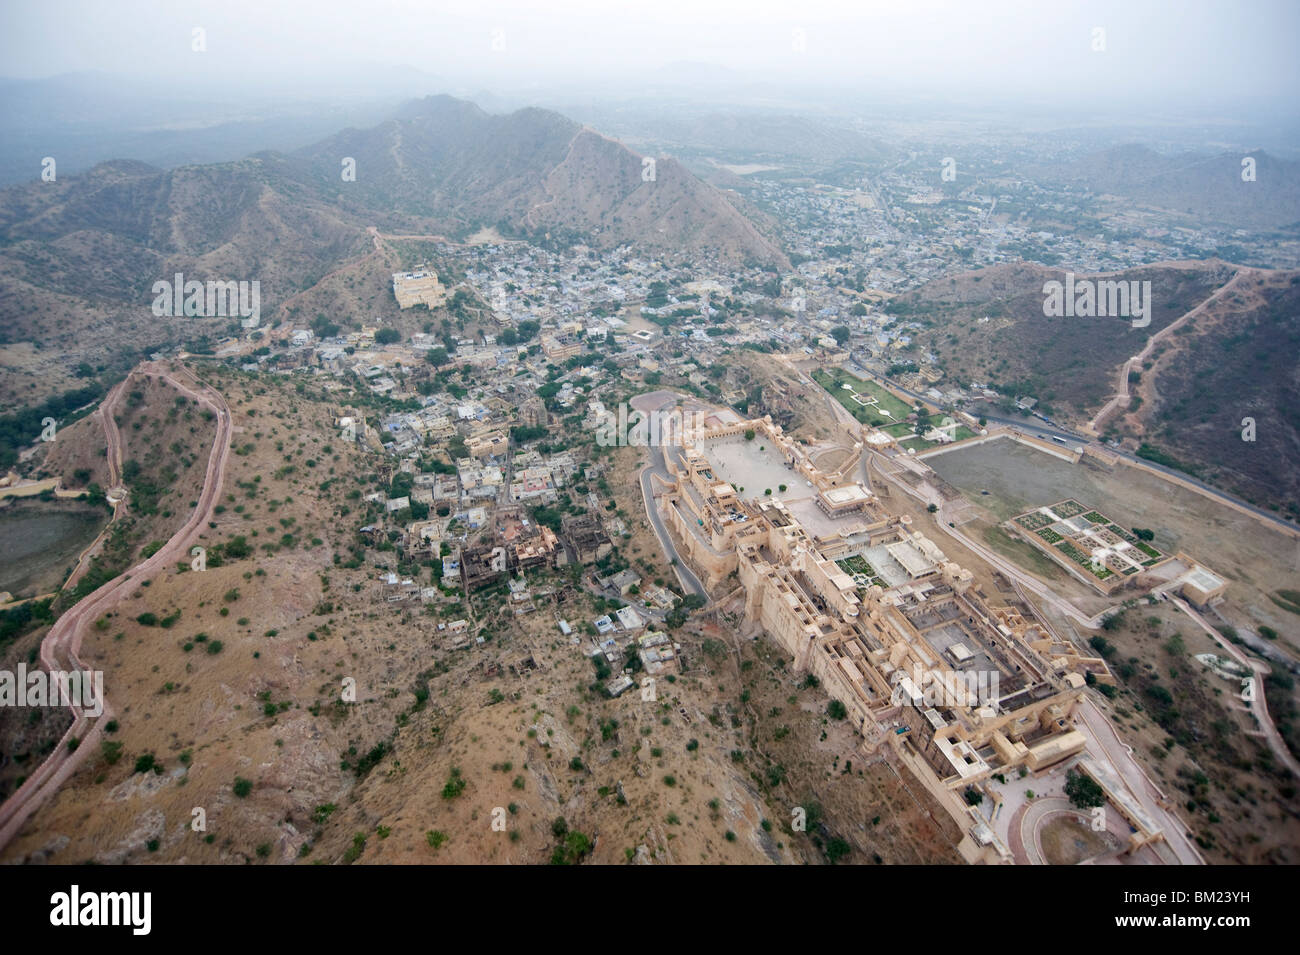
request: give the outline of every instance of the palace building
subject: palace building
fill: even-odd
[[[660,510],[694,569],[711,589],[734,575],[738,585],[730,600],[743,595],[743,625],[768,632],[793,658],[796,670],[814,674],[831,696],[843,702],[869,753],[888,745],[957,822],[964,834],[959,849],[969,861],[1004,862],[1011,854],[963,797],[966,788],[996,774],[1039,770],[1081,753],[1087,741],[1069,719],[1088,681],[1114,682],[1104,663],[1056,636],[1045,622],[989,599],[973,583],[971,573],[953,562],[905,516],[892,516],[869,489],[850,476],[861,460],[860,444],[834,474],[814,467],[806,451],[768,418],[719,425],[716,418],[676,435],[676,444],[665,448],[665,463],[675,480],[660,500]]]

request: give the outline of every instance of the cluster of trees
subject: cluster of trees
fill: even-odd
[[[137,460],[129,459],[122,466],[122,481],[130,490],[132,506],[136,512],[145,515],[158,514],[159,501],[178,477],[174,469],[164,467],[156,479],[143,473],[143,468]]]
[[[92,384],[48,398],[40,404],[0,418],[0,467],[7,468],[17,463],[19,449],[39,440],[43,428],[42,421],[47,418],[52,418],[61,423],[63,418],[80,408],[100,399],[106,391],[100,384]]]
[[[318,313],[316,317],[311,320],[310,325],[315,335],[319,338],[331,338],[337,336],[341,330],[339,324],[330,321],[324,313]]]
[[[590,852],[593,846],[591,840],[584,834],[576,830],[570,830],[564,817],[557,817],[552,823],[552,832],[558,841],[551,858],[551,865],[578,865]]]
[[[543,438],[549,433],[549,429],[541,426],[532,427],[524,426],[516,426],[510,430],[511,437],[516,444],[523,444]]]
[[[0,647],[4,646],[11,640],[36,626],[54,622],[55,616],[51,610],[52,597],[41,600],[32,600],[8,610],[0,611]]]
[[[514,328],[507,328],[500,333],[498,340],[503,344],[509,346],[524,344],[536,337],[540,329],[540,323],[532,320],[520,321]]]
[[[685,624],[690,612],[704,606],[706,602],[705,598],[697,594],[690,594],[676,601],[673,609],[665,615],[665,624],[670,630],[679,628]]]
[[[1076,808],[1085,809],[1103,806],[1106,800],[1104,792],[1099,784],[1091,777],[1071,769],[1067,775],[1067,781],[1065,785],[1065,793]]]

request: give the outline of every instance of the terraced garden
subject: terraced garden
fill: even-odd
[[[838,567],[853,577],[860,587],[864,588],[869,585],[875,585],[884,589],[888,586],[865,558],[860,555],[855,555],[836,561]]]
[[[1037,531],[1042,528],[1046,527],[1054,522],[1050,516],[1037,511],[1015,517],[1015,522],[1029,531]]]
[[[1113,575],[1112,571],[1104,567],[1099,567],[1094,564],[1091,556],[1085,553],[1069,541],[1064,541],[1055,545],[1056,549],[1067,556],[1073,561],[1088,570],[1100,580],[1104,580]]]

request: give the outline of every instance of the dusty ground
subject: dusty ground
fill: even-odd
[[[6,861],[105,862],[548,862],[560,843],[555,820],[587,838],[569,856],[597,862],[801,862],[823,860],[833,837],[852,845],[849,861],[931,861],[949,856],[942,833],[887,764],[841,769],[853,756],[853,736],[837,725],[820,741],[827,698],[818,688],[798,690],[798,705],[766,703],[796,692],[758,678],[780,656],[770,647],[744,673],[756,683],[746,704],[733,661],[701,650],[737,642],[730,625],[695,619],[675,635],[685,648],[687,672],[658,682],[654,702],[633,690],[612,701],[591,690],[597,674],[581,647],[560,636],[555,619],[590,620],[598,605],[563,573],[532,574],[534,586],[549,582],[564,598],[538,598],[536,612],[516,618],[493,591],[423,607],[387,603],[377,577],[397,564],[397,554],[358,548],[354,530],[371,517],[359,494],[375,487],[376,460],[338,440],[328,407],[280,382],[208,370],[230,403],[236,428],[222,507],[204,541],[218,552],[241,536],[251,549],[200,572],[180,568],[146,581],[87,638],[82,656],[102,670],[119,716],[106,745],[29,823],[3,853]],[[645,522],[636,475],[644,452],[626,448],[609,457],[608,494],[632,536],[619,541],[621,555],[648,580],[673,579]],[[123,420],[129,450],[169,462],[161,407]],[[179,476],[142,532],[145,541],[164,533],[162,512],[179,517],[193,493]],[[437,624],[462,616],[475,620],[486,642],[455,650]],[[789,831],[791,805],[810,802],[814,792],[823,808],[811,833]],[[769,715],[775,707],[789,731],[770,743]],[[773,755],[786,776],[774,784],[765,773]],[[40,639],[37,630],[11,648],[22,655]],[[346,679],[356,680],[356,703],[340,699]],[[168,627],[136,620],[146,612],[170,619]]]
[[[138,469],[130,483],[134,495],[127,512],[110,524],[91,569],[70,592],[66,590],[54,602],[61,609],[138,561],[143,547],[168,538],[185,521],[199,490],[214,426],[187,401],[177,402],[178,393],[155,382],[132,377],[117,415],[123,443],[123,462],[136,462]],[[50,750],[70,722],[67,712],[59,708],[0,708],[0,793],[11,793]],[[87,417],[62,430],[48,448],[39,473],[63,476],[65,485],[85,487],[87,483],[73,477],[76,469],[91,470],[91,481],[108,483],[103,428],[97,419]],[[2,649],[3,667],[12,670],[21,659],[32,667],[45,628],[39,628]],[[155,610],[159,619],[170,615],[174,607],[160,602],[131,611],[132,618],[148,610]],[[116,634],[105,619],[97,634],[100,640]],[[105,676],[105,687],[112,698],[111,676]],[[149,583],[141,582],[140,595]]]
[[[748,746],[742,758],[755,784],[764,786],[774,822],[782,822],[788,839],[823,860],[832,839],[841,839],[852,847],[845,861],[859,863],[910,864],[961,863],[955,846],[961,837],[955,825],[910,775],[879,754],[867,757],[860,750],[861,737],[848,723],[831,719],[826,713],[827,695],[791,673],[788,655],[766,637],[738,639],[718,670],[732,673],[732,679],[720,682],[727,712],[740,719],[746,730]],[[800,835],[789,831],[795,806],[824,820]]]
[[[1090,828],[1070,816],[1054,818],[1044,825],[1040,837],[1045,858],[1053,865],[1073,865],[1100,854],[1109,848],[1103,834],[1092,832]]]
[[[200,573],[178,570],[146,582],[86,641],[85,656],[103,669],[120,724],[109,737],[122,751],[100,753],[36,815],[3,854],[7,861],[444,862],[548,862],[554,854],[605,863],[658,862],[957,862],[955,828],[909,777],[884,760],[865,758],[850,727],[827,717],[825,692],[792,677],[787,656],[765,639],[740,634],[732,617],[697,614],[678,632],[687,669],[645,701],[635,689],[612,701],[593,691],[597,673],[579,644],[561,636],[555,621],[589,621],[601,608],[567,573],[530,573],[530,584],[556,589],[524,617],[510,614],[498,589],[422,607],[388,603],[377,578],[399,561],[395,553],[359,548],[355,530],[373,514],[359,497],[376,486],[376,459],[337,440],[328,407],[277,382],[223,373],[216,377],[230,403],[237,428],[223,508],[209,534],[214,546],[242,536],[253,550]],[[1116,653],[1180,671],[1168,680],[1189,726],[1162,758],[1147,756],[1164,787],[1198,803],[1193,815],[1214,856],[1243,861],[1287,861],[1295,840],[1282,782],[1216,760],[1214,721],[1224,718],[1244,734],[1246,716],[1224,700],[1232,688],[1187,659],[1201,648],[1190,628],[1169,620],[1155,638],[1111,632]],[[632,448],[611,453],[599,505],[611,498],[631,537],[619,540],[620,555],[648,580],[673,578],[645,521],[637,477],[645,452]],[[1165,745],[1141,675],[1110,705],[1141,753]],[[457,650],[438,624],[465,616],[486,640]],[[976,560],[954,553],[977,573],[986,592],[1010,598]],[[1187,642],[1177,661],[1159,656],[1176,627]],[[141,612],[169,615],[184,608],[170,627],[141,625]],[[889,500],[923,526],[930,517],[896,493]],[[137,760],[150,754],[163,770],[135,772]],[[813,820],[806,832],[792,828],[797,806]],[[356,680],[356,702],[341,701],[343,682]],[[12,648],[23,654],[39,632]],[[201,809],[206,829],[190,827]]]
[[[1155,781],[1188,821],[1208,862],[1294,864],[1300,860],[1300,807],[1295,780],[1275,762],[1240,696],[1240,682],[1222,678],[1194,658],[1197,654],[1221,652],[1210,637],[1167,604],[1141,602],[1124,613],[1121,624],[1102,635],[1114,648],[1107,658],[1119,679],[1120,693],[1103,707]],[[1277,717],[1277,707],[1270,696],[1270,709]],[[1167,702],[1160,689],[1171,694]]]
[[[1206,497],[1168,483],[1147,472],[1121,466],[1110,472],[1091,464],[1072,465],[1020,445],[1000,441],[939,455],[926,462],[943,478],[959,488],[983,512],[982,519],[994,524],[1031,508],[1072,497],[1113,517],[1123,526],[1150,528],[1155,532],[1154,545],[1166,553],[1186,552],[1229,580],[1227,604],[1222,613],[1233,625],[1253,628],[1261,624],[1273,627],[1294,651],[1300,652],[1300,617],[1280,608],[1268,597],[1281,588],[1295,588],[1300,575],[1297,563],[1297,542],[1292,537]]]

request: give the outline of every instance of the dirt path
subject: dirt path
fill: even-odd
[[[173,370],[160,363],[145,362],[132,373],[156,377],[213,411],[218,427],[208,461],[203,489],[191,517],[155,554],[105,584],[63,613],[40,644],[40,659],[45,670],[88,670],[78,656],[86,629],[105,612],[125,599],[141,580],[188,557],[189,548],[212,516],[222,485],[231,444],[232,426],[229,408],[220,393],[196,379],[188,369]],[[13,795],[0,806],[0,850],[9,843],[30,816],[65,782],[97,747],[104,722],[112,718],[114,711],[105,693],[100,716],[94,717],[77,704],[69,706],[75,719],[54,750]],[[120,475],[121,441],[112,413],[113,404],[130,376],[106,398],[101,408],[109,451],[110,472]]]

